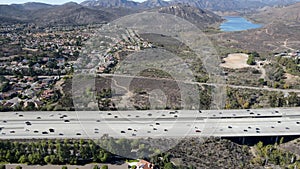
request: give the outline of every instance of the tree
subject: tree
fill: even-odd
[[[68,167],[66,166],[62,166],[62,169],[68,169]]]
[[[11,154],[10,150],[8,150],[5,157],[6,157],[7,162],[12,162],[13,160],[13,156]]]
[[[11,86],[11,84],[10,86],[8,82],[4,82],[0,87],[0,92],[6,92],[10,90]]]
[[[300,105],[300,100],[297,94],[293,92],[291,92],[288,98],[288,105],[290,106],[294,106],[295,107]]]
[[[5,165],[1,164],[0,167],[0,169],[5,169],[7,167]]]
[[[31,110],[35,110],[35,104],[32,102],[27,102],[27,105],[25,109],[26,110],[30,111]]]
[[[45,164],[46,162],[47,164],[51,162],[51,160],[50,156],[48,156],[44,157]]]
[[[255,65],[256,64],[255,59],[253,55],[249,55],[247,62],[248,65]]]
[[[100,168],[103,169],[108,169],[108,166],[106,165],[104,165]]]
[[[170,162],[169,162],[164,165],[164,169],[176,169],[176,167]]]
[[[258,53],[255,51],[249,54],[252,55],[254,57],[260,57],[259,53]]]
[[[58,162],[58,160],[55,155],[50,155],[50,163],[53,164],[57,164]]]
[[[22,169],[22,168],[19,164],[17,167],[16,165],[16,169]]]
[[[101,169],[97,166],[99,165],[94,165],[93,169]]]
[[[27,159],[25,155],[23,155],[19,158],[18,162],[21,163],[26,163],[27,161]]]

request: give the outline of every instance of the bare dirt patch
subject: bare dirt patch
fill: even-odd
[[[284,75],[286,79],[285,80],[288,85],[293,86],[294,86],[300,83],[300,77],[298,76],[293,75],[288,73],[284,73],[286,74]]]
[[[246,68],[250,66],[247,63],[248,55],[243,53],[235,53],[233,54],[229,54],[228,57],[224,58],[225,63],[223,63],[219,66],[232,69],[237,69]]]

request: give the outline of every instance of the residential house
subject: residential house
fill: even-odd
[[[149,162],[144,160],[140,160],[136,165],[137,169],[153,169],[154,167],[154,165],[153,164]]]

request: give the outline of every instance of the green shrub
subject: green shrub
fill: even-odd
[[[108,169],[108,166],[106,165],[104,165],[100,168],[103,169]]]
[[[16,165],[16,169],[22,169],[22,167],[18,165],[17,167]]]
[[[101,169],[96,165],[94,165],[93,169]]]

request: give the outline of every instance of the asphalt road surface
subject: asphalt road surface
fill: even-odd
[[[57,111],[53,112],[49,111],[41,112],[0,112],[0,139],[15,139],[60,138],[87,138],[96,139],[102,137],[105,133],[112,137],[121,138],[180,138],[194,136],[205,137],[209,136],[228,137],[255,136],[269,136],[300,135],[300,108],[266,109],[236,110],[207,110],[203,111],[187,110],[160,110],[138,111],[91,111],[71,112]]]

